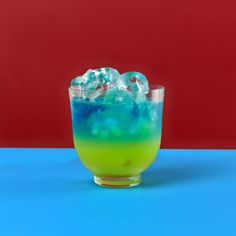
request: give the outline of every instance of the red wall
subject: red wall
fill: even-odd
[[[67,90],[71,78],[78,74],[84,73],[86,69],[107,66],[115,67],[122,72],[130,70],[137,70],[146,74],[150,81],[165,85],[166,89],[162,147],[189,148],[236,148],[236,9],[236,2],[232,0],[118,0],[101,0],[97,1],[85,0],[1,0],[0,9],[0,146],[53,147],[63,147],[72,146],[72,138],[69,105]]]

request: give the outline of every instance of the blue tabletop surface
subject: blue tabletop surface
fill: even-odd
[[[111,189],[98,186],[93,183],[91,174],[85,169],[77,158],[74,149],[19,149],[1,148],[0,153],[0,236],[16,236],[79,235],[115,235],[156,235],[160,236],[169,235],[193,236],[198,235],[215,235],[236,236],[236,151],[231,150],[161,150],[156,161],[143,175],[143,181],[140,186],[128,189]]]

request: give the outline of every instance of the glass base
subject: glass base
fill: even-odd
[[[102,177],[94,176],[94,182],[97,184],[101,186],[115,188],[124,188],[136,186],[140,184],[141,180],[141,178],[139,174],[138,176],[128,177]]]

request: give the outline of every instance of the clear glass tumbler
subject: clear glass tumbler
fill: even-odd
[[[113,94],[113,99],[97,99],[93,101],[84,98],[84,91],[75,89],[70,86],[69,91],[71,108],[74,143],[75,148],[78,155],[83,164],[93,173],[95,182],[99,185],[110,187],[129,187],[138,185],[141,180],[140,174],[155,160],[158,151],[160,147],[162,124],[162,115],[164,95],[164,87],[160,85],[151,85],[149,91],[133,94],[134,97],[139,98],[134,101],[123,97],[119,98],[120,94]]]

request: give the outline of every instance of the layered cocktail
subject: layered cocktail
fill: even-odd
[[[74,79],[69,89],[71,106],[74,141],[75,148],[81,161],[94,175],[95,182],[100,185],[112,187],[125,187],[137,185],[140,181],[140,174],[154,161],[160,146],[162,121],[162,116],[164,89],[162,86],[156,85],[149,86],[144,75],[137,72],[129,72],[121,75],[115,70],[111,68],[102,68],[95,70],[90,70],[80,77]]]

